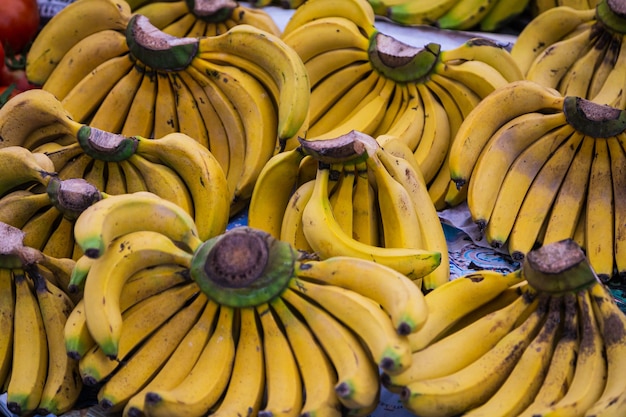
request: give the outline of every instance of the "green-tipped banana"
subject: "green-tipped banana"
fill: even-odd
[[[198,39],[194,38],[180,38],[164,33],[151,24],[147,17],[139,14],[132,17],[126,30],[126,37],[130,52],[133,56],[146,65],[152,68],[173,71],[177,71],[185,69],[191,62],[198,52]]]
[[[588,136],[596,138],[606,138],[618,135],[626,129],[626,111],[621,109],[599,104],[580,97],[570,96],[564,97],[563,109],[567,122],[577,130]]]
[[[283,292],[294,275],[295,262],[298,256],[295,250],[288,243],[277,240],[267,233],[245,226],[241,226],[208,240],[197,249],[192,260],[190,271],[191,276],[207,296],[219,303],[233,307],[247,307],[256,306],[269,301]]]
[[[532,287],[542,292],[558,294],[577,291],[599,281],[580,246],[572,239],[565,239],[560,241],[545,245],[538,249],[528,252],[522,267],[522,273]]]
[[[423,48],[419,48],[408,45],[390,36],[384,34],[380,32],[376,32],[370,38],[370,42],[368,50],[369,59],[372,66],[380,73],[386,77],[398,82],[405,82],[418,81],[430,74],[439,59],[439,54],[441,49],[441,45],[433,42],[426,44]]]

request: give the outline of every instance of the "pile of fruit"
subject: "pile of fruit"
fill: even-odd
[[[0,390],[10,411],[19,416],[63,414],[89,404],[126,417],[156,416],[293,417],[373,415],[384,387],[411,413],[421,417],[486,416],[626,416],[626,317],[610,292],[626,278],[626,3],[616,0],[584,1],[316,0],[281,2],[281,7],[294,9],[283,30],[263,8],[270,0],[241,3],[231,0],[75,0],[43,25],[22,47],[24,86],[4,93],[0,102],[0,337]],[[463,209],[491,246],[508,253],[521,266],[509,274],[484,269],[451,279],[449,251],[439,212],[450,207]],[[423,24],[452,29],[502,30],[514,19],[526,19],[512,49],[479,35],[449,49],[430,38],[407,44],[376,26],[382,17],[397,24]],[[247,225],[229,228],[230,219],[243,214]]]

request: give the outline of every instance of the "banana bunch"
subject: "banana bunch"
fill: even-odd
[[[408,337],[425,323],[428,313],[422,292],[409,278],[384,265],[358,258],[336,257],[321,261],[300,254],[290,244],[273,238],[265,232],[247,226],[237,227],[205,241],[199,240],[193,220],[184,210],[151,193],[117,195],[101,200],[82,213],[76,223],[76,239],[85,253],[84,300],[73,310],[64,331],[69,354],[78,359],[81,381],[97,389],[99,404],[107,410],[120,411],[125,416],[203,416],[209,412],[216,416],[329,415],[367,415],[377,406],[380,389],[379,372],[395,374],[409,367],[411,353]],[[139,220],[128,216],[129,209],[143,213]],[[170,222],[149,221],[153,216],[168,217]]]
[[[175,37],[191,37],[214,36],[223,34],[236,25],[248,24],[275,35],[280,35],[280,29],[270,14],[261,9],[246,7],[233,0],[179,0],[175,1],[159,0],[127,0],[133,13],[145,16],[158,28]]]
[[[609,289],[598,279],[579,246],[571,238],[544,246],[530,253],[520,270],[504,275],[491,271],[478,272],[453,280],[425,295],[429,311],[426,322],[417,332],[410,335],[413,350],[411,367],[402,373],[382,376],[383,384],[399,394],[404,407],[417,415],[425,417],[489,417],[498,416],[543,417],[553,416],[618,417],[626,412],[626,386],[623,377],[626,343],[626,315],[616,304]]]
[[[109,195],[149,191],[179,205],[193,216],[199,228],[201,237],[206,238],[222,233],[228,222],[231,199],[226,178],[220,164],[208,149],[186,134],[176,132],[154,139],[134,135],[130,137],[106,131],[72,120],[59,100],[44,89],[34,89],[17,96],[0,109],[0,134],[5,140],[4,145],[23,148],[30,147],[34,153],[43,154],[52,162],[51,171],[57,173],[59,180],[82,178],[99,190]],[[41,240],[48,235],[42,234]]]
[[[557,90],[563,95],[580,97],[622,109],[626,107],[626,99],[623,93],[626,82],[626,43],[624,39],[626,32],[626,24],[621,7],[612,1],[601,0],[595,7],[577,8],[562,6],[550,9],[534,18],[521,32],[511,50],[511,54],[527,79]]]
[[[601,0],[534,0],[530,2],[530,10],[532,15],[536,17],[538,15],[550,9],[562,6],[565,6],[580,10],[590,9],[596,7]]]
[[[7,406],[12,413],[21,416],[37,414],[42,415],[59,415],[72,409],[82,389],[82,382],[78,376],[78,362],[67,356],[64,343],[63,330],[68,317],[76,302],[69,296],[59,282],[65,280],[75,262],[68,259],[57,259],[24,245],[24,232],[5,223],[0,223],[0,265],[0,331],[2,335],[0,342],[0,392],[7,394]]]
[[[532,2],[528,0],[443,0],[437,0],[429,2],[421,0],[368,0],[377,15],[387,17],[393,22],[405,25],[431,25],[442,29],[459,30],[479,30],[485,32],[494,32],[503,28],[512,20],[524,13]]]
[[[310,95],[307,73],[298,55],[275,34],[248,24],[236,25],[218,36],[178,37],[160,30],[147,16],[130,12],[128,3],[118,5],[115,0],[81,0],[64,9],[49,22],[34,42],[27,57],[26,70],[29,80],[55,96],[73,120],[103,130],[128,136],[159,138],[172,133],[184,133],[211,151],[227,176],[232,202],[232,214],[242,209],[247,202],[259,171],[269,158],[305,129]],[[108,21],[110,26],[94,31],[99,26],[82,23],[91,20]]]
[[[626,270],[623,237],[626,202],[622,197],[626,160],[624,132],[626,117],[625,111],[574,96],[563,96],[553,89],[526,80],[511,84],[496,91],[482,101],[464,122],[450,152],[451,176],[459,185],[468,184],[467,203],[472,218],[484,232],[487,242],[496,247],[504,246],[515,259],[521,260],[534,246],[571,238],[585,249],[591,264],[602,280],[624,275]]]
[[[300,147],[274,155],[262,171],[252,196],[248,212],[248,225],[264,231],[274,237],[287,242],[300,251],[314,253],[322,259],[338,256],[348,256],[372,260],[390,267],[431,289],[449,280],[449,264],[447,244],[438,214],[430,199],[425,181],[408,148],[402,141],[390,137],[382,147],[373,137],[356,130],[332,139],[316,140],[301,140]]]
[[[460,123],[480,100],[496,88],[524,78],[509,52],[500,45],[481,38],[475,38],[453,49],[444,50],[435,42],[426,43],[423,47],[413,47],[375,29],[373,9],[366,0],[310,0],[296,10],[283,31],[282,39],[299,54],[308,72],[311,89],[307,138],[312,140],[336,137],[354,130],[376,137],[385,136],[399,137],[413,152],[428,185],[432,200],[438,209],[459,204],[464,198],[464,194],[451,185],[446,159],[449,147]]]
[[[260,8],[270,6],[277,6],[286,9],[295,9],[302,5],[306,0],[250,0],[248,1],[254,8]]]

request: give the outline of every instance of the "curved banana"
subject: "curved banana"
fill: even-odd
[[[363,162],[355,165],[356,174],[353,195],[353,216],[352,235],[354,239],[368,245],[376,246],[380,246],[379,237],[379,220],[375,190],[369,180],[369,176],[366,164]]]
[[[417,24],[432,25],[451,8],[457,2],[453,0],[436,0],[428,3],[414,0],[405,0],[394,4],[389,4],[386,10],[386,16],[393,21],[402,24]],[[383,4],[387,4],[387,1],[382,1]]]
[[[0,222],[5,223],[17,228],[22,229],[24,226],[35,214],[51,204],[49,196],[45,193],[36,193],[26,190],[16,190],[3,195],[0,199]]]
[[[114,239],[120,236],[136,231],[151,230],[160,232],[175,241],[183,243],[193,250],[201,243],[195,223],[189,214],[180,207],[149,192],[137,192],[137,193],[112,196],[107,196],[81,213],[75,224],[75,240],[86,255],[91,258],[99,258]]]
[[[157,94],[157,72],[145,67],[143,77],[139,83],[135,97],[126,115],[126,118],[120,132],[124,136],[136,136],[151,137],[153,129],[155,116],[155,105]]]
[[[113,358],[117,356],[118,345],[122,322],[121,312],[119,304],[120,295],[124,284],[133,273],[150,265],[169,264],[173,263],[188,266],[191,259],[191,254],[177,247],[172,240],[160,233],[143,230],[125,234],[113,240],[110,245],[118,246],[119,250],[108,250],[95,262],[91,266],[85,283],[84,296],[87,301],[85,307],[88,328],[94,339],[106,355]],[[101,302],[106,299],[106,303]]]
[[[436,20],[436,25],[439,27],[444,29],[467,30],[479,25],[481,20],[489,13],[496,3],[489,0],[463,0],[455,4]]]
[[[369,259],[388,266],[406,275],[412,279],[417,279],[433,271],[440,263],[440,253],[426,250],[403,248],[384,248],[362,243],[345,234],[341,229],[333,215],[328,196],[328,185],[329,169],[320,167],[317,175],[313,194],[303,213],[304,233],[311,246],[322,259],[339,255],[346,255],[364,259]]]
[[[283,37],[284,36],[301,26],[311,21],[332,17],[338,17],[347,19],[352,21],[368,35],[371,35],[375,29],[374,27],[375,15],[371,5],[367,0],[359,0],[355,1],[343,0],[314,0],[305,2],[302,6],[297,8],[293,15],[289,19],[282,32]]]
[[[313,251],[305,236],[303,231],[302,214],[306,205],[309,201],[313,192],[315,180],[309,180],[298,187],[291,196],[284,211],[280,228],[279,239],[288,242],[296,249],[300,251],[311,252]]]
[[[611,160],[611,180],[613,185],[614,201],[614,222],[615,226],[614,245],[614,254],[617,271],[617,276],[623,276],[626,271],[626,266],[623,258],[626,248],[624,239],[622,234],[624,230],[624,223],[626,216],[626,204],[621,193],[619,190],[623,187],[626,180],[626,172],[623,168],[626,161],[626,155],[617,138],[608,138],[609,155]]]
[[[199,42],[199,53],[206,51],[221,50],[229,52],[258,63],[265,68],[274,78],[275,83],[280,86],[280,101],[278,105],[278,125],[277,130],[278,138],[285,140],[294,136],[306,120],[310,94],[309,82],[305,66],[295,50],[279,37],[249,25],[239,25],[232,28],[222,36],[201,38]]]
[[[4,336],[0,341],[0,383],[4,389],[5,383],[8,379],[11,372],[13,352],[14,326],[15,304],[16,300],[14,287],[13,270],[5,268],[0,268],[0,313],[0,330]]]
[[[121,31],[125,30],[131,15],[130,6],[125,2],[114,0],[88,0],[72,6],[63,8],[63,13],[57,13],[53,22],[40,31],[38,36],[29,49],[26,61],[26,75],[30,82],[39,85],[43,85],[57,65],[78,41],[92,34],[109,29]]]

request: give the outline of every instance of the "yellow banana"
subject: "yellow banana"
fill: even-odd
[[[390,4],[385,11],[388,18],[395,22],[403,24],[417,24],[432,25],[451,8],[453,7],[456,2],[452,0],[436,0],[428,3],[419,1],[405,0],[394,4]],[[383,4],[389,3],[386,1],[382,1]]]
[[[495,90],[503,86],[506,86],[510,81],[505,78],[505,75],[500,72],[497,67],[494,67],[485,62],[477,60],[467,60],[469,61],[449,62],[445,62],[439,61],[435,66],[434,71],[438,74],[457,81],[467,86],[480,97],[486,97]]]
[[[15,306],[14,319],[16,324],[13,330],[13,349],[11,373],[8,381],[6,403],[8,408],[12,413],[20,415],[35,412],[40,402],[47,375],[49,354],[45,327],[38,302],[28,277],[20,270],[14,270],[13,277],[15,288]]]
[[[157,91],[154,103],[154,125],[150,137],[159,138],[166,136],[168,134],[179,131],[179,126],[176,108],[176,100],[173,88],[170,81],[168,74],[161,71],[156,71],[156,77]]]
[[[183,81],[179,75],[175,73],[170,73],[169,75],[176,99],[177,116],[179,125],[179,132],[187,135],[195,140],[205,148],[209,148],[209,140],[206,125],[211,122],[205,120],[191,91]]]
[[[17,228],[21,229],[34,215],[45,207],[51,204],[49,196],[45,193],[36,193],[26,190],[17,190],[8,193],[0,198],[0,222],[5,223]]]
[[[375,190],[369,180],[369,176],[366,164],[363,162],[356,165],[355,183],[353,195],[353,216],[352,235],[354,239],[368,245],[379,246],[379,218],[377,206]]]
[[[327,354],[337,376],[337,382],[334,388],[337,397],[344,406],[350,409],[357,409],[366,407],[378,400],[379,392],[378,372],[375,361],[353,332],[336,319],[332,315],[301,296],[297,291],[289,289],[280,296],[283,300],[302,315],[307,325]]]
[[[558,88],[562,95],[566,96],[571,95],[585,98],[589,98],[587,94],[595,70],[596,64],[602,60],[605,52],[605,47],[606,43],[610,43],[610,36],[608,32],[602,32],[594,37],[590,35],[589,43],[584,50],[581,50],[578,58],[568,69],[559,82]]]
[[[403,109],[394,119],[391,126],[382,134],[391,137],[395,137],[406,144],[409,149],[415,151],[420,140],[423,136],[425,127],[425,108],[421,96],[415,83],[408,83],[402,88],[403,100]]]
[[[16,299],[14,286],[13,273],[11,269],[3,268],[0,271],[0,330],[4,336],[0,341],[0,382],[3,388],[11,373],[13,350],[14,320]]]
[[[597,103],[607,105],[621,109],[625,108],[626,100],[623,93],[624,92],[622,81],[626,76],[624,68],[626,57],[626,45],[622,39],[617,57],[614,62],[614,66],[607,76],[603,85],[597,88],[597,92],[594,96],[587,97]]]
[[[337,183],[329,197],[333,212],[340,226],[345,233],[349,235],[353,235],[352,227],[353,223],[353,189],[355,178],[355,166],[352,164],[345,164],[339,168],[340,174]]]
[[[368,61],[368,56],[366,51],[357,49],[349,48],[351,49],[332,49],[318,54],[308,60],[305,64],[309,78],[311,91],[317,87],[318,83],[331,74],[353,63],[363,63]]]
[[[480,24],[480,21],[486,16],[496,3],[489,0],[465,0],[456,3],[441,16],[437,19],[436,23],[438,27],[445,29],[466,30],[471,29]]]
[[[298,187],[292,194],[283,213],[282,221],[280,227],[278,238],[283,241],[289,242],[296,250],[309,252],[313,252],[311,247],[304,234],[302,216],[305,206],[309,201],[313,192],[315,181],[309,180]]]
[[[86,325],[85,312],[85,300],[83,296],[75,305],[72,311],[67,318],[66,321],[63,332],[65,348],[67,356],[74,360],[78,360],[84,356],[87,351],[95,345],[95,343]]]
[[[468,86],[463,83],[451,78],[446,77],[437,73],[432,73],[430,82],[425,83],[427,87],[432,83],[439,85],[443,89],[452,96],[464,119],[468,116],[471,111],[478,105],[482,98]]]
[[[3,163],[0,169],[0,195],[3,195],[14,188],[25,183],[38,182],[45,185],[50,175],[55,172],[52,162],[45,154],[33,153],[27,149],[19,146],[11,146],[6,148],[0,148],[0,157]]]
[[[160,29],[164,28],[183,17],[186,14],[190,13],[190,9],[188,5],[185,1],[179,0],[180,1],[164,2],[148,2],[136,7],[132,7],[134,13],[143,15],[147,17],[151,23],[151,24]]]
[[[623,237],[626,214],[626,203],[622,194],[619,190],[623,187],[626,179],[626,172],[624,169],[626,162],[626,154],[616,138],[607,139],[611,164],[611,181],[613,185],[614,211],[614,223],[615,227],[614,242],[614,252],[617,276],[623,276],[626,271],[626,266],[624,263],[625,243]]]
[[[400,248],[383,248],[362,243],[347,235],[343,232],[334,218],[328,197],[328,184],[329,168],[320,168],[317,175],[315,185],[311,199],[303,211],[304,233],[311,246],[319,256],[323,259],[333,256],[344,255],[373,260],[388,266],[406,275],[412,279],[417,279],[433,271],[440,263],[440,254],[436,252],[418,249]]]
[[[157,93],[157,72],[145,67],[143,77],[137,88],[134,99],[128,111],[123,125],[119,133],[125,136],[135,136],[152,137],[155,115],[155,105]]]
[[[125,180],[123,172],[121,167],[118,163],[112,162],[106,162],[106,181],[105,186],[103,190],[106,194],[111,195],[125,194],[127,192]]]
[[[303,387],[295,355],[286,335],[279,326],[277,319],[267,303],[256,307],[257,313],[260,319],[262,334],[265,369],[266,393],[266,400],[257,414],[261,417],[299,417],[303,401]]]
[[[320,19],[331,17],[338,17],[348,19],[352,21],[368,35],[371,35],[374,29],[375,14],[369,2],[364,0],[350,1],[342,0],[338,1],[326,0],[314,0],[300,6],[289,19],[283,31],[284,35],[309,22]]]
[[[425,323],[415,332],[408,336],[411,343],[412,350],[416,351],[424,348],[436,339],[456,322],[475,309],[497,297],[510,286],[520,282],[520,277],[515,273],[505,274],[494,271],[483,270],[463,275],[443,284],[426,294],[425,299],[428,309],[428,314]],[[454,308],[448,308],[444,306],[454,306]]]
[[[120,333],[122,328],[122,320],[119,302],[121,292],[124,284],[133,273],[150,265],[169,264],[173,263],[188,266],[191,258],[191,254],[177,247],[172,240],[159,233],[145,230],[126,234],[112,241],[110,245],[118,246],[121,250],[108,250],[92,265],[85,283],[84,296],[87,300],[85,308],[88,327],[93,338],[107,356],[116,358]],[[101,301],[96,303],[92,297]]]
[[[616,62],[619,58],[618,54],[621,50],[622,38],[620,35],[612,38],[606,47],[603,57],[595,66],[590,82],[587,95],[590,98],[596,98],[600,92],[605,86],[610,75],[612,75],[616,69],[620,73],[620,69],[616,67]],[[617,91],[612,91],[608,84],[605,90],[613,99],[613,95],[621,88],[618,81],[614,86]],[[604,100],[603,96],[597,98]]]
[[[125,30],[131,15],[130,7],[127,3],[114,0],[89,0],[72,6],[63,8],[63,13],[56,13],[54,22],[46,27],[41,37],[37,36],[37,41],[32,44],[27,54],[26,75],[30,82],[39,85],[43,85],[57,65],[78,41],[92,34],[106,30],[116,30],[121,31]]]
[[[614,248],[615,232],[614,215],[615,211],[611,170],[611,164],[607,141],[603,139],[596,139],[592,164],[588,184],[585,227],[585,250],[590,263],[595,271],[602,280],[606,281],[613,275],[615,256]]]
[[[501,29],[507,25],[507,23],[523,14],[528,8],[531,1],[529,0],[524,0],[522,1],[509,3],[501,1],[496,2],[486,15],[481,18],[479,24],[480,30],[484,32],[494,32]]]
[[[229,307],[221,305],[219,311],[216,327],[189,373],[178,385],[171,389],[159,389],[148,392],[145,396],[144,406],[148,415],[155,416],[169,417],[173,415],[182,414],[191,417],[195,416],[199,417],[204,415],[215,405],[225,392],[232,371],[236,347],[233,332],[235,310]]]

